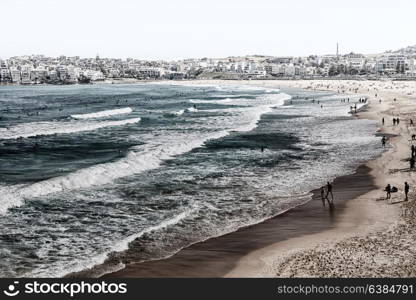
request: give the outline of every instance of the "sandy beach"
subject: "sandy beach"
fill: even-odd
[[[409,172],[410,138],[414,129],[409,126],[411,115],[414,111],[412,97],[416,88],[414,82],[390,82],[317,81],[313,82],[287,82],[283,84],[309,89],[326,89],[348,93],[355,92],[366,95],[370,100],[367,110],[359,113],[358,117],[380,121],[380,129],[380,133],[393,136],[389,139],[390,148],[380,157],[365,164],[371,169],[370,173],[374,180],[376,188],[348,202],[334,228],[317,234],[304,236],[279,243],[252,253],[241,260],[236,268],[227,274],[227,276],[304,277],[402,277],[415,276],[414,259],[414,221],[412,217],[415,211],[413,188],[410,190],[410,202],[403,202],[404,197],[403,186],[405,180],[413,187],[415,183],[413,173]],[[385,200],[385,193],[381,191],[388,183],[399,188],[399,192],[393,195],[390,201]],[[249,270],[246,262],[260,260],[262,267]],[[356,227],[345,228],[345,224],[360,213],[361,215],[357,220]],[[392,126],[392,116],[400,117],[400,126]],[[385,122],[383,127],[381,121],[384,116]]]
[[[379,157],[358,168],[355,174],[339,177],[333,182],[336,204],[334,211],[322,208],[322,203],[318,191],[314,191],[313,200],[283,214],[259,224],[244,228],[232,233],[195,244],[166,259],[142,263],[132,260],[120,271],[106,275],[106,277],[362,277],[372,277],[415,276],[416,270],[413,266],[415,241],[413,214],[416,209],[413,201],[416,182],[413,173],[409,172],[410,140],[413,128],[409,126],[411,114],[415,112],[412,98],[415,94],[416,86],[415,82],[365,81],[344,81],[325,80],[321,81],[194,81],[190,84],[244,84],[261,86],[301,88],[311,90],[329,90],[345,94],[359,94],[368,97],[368,105],[356,114],[356,117],[378,121],[380,125],[378,135],[385,135],[389,137],[386,151]],[[399,189],[389,201],[385,200],[384,187],[389,183]],[[406,180],[410,185],[410,201],[404,202],[403,184]],[[391,125],[393,116],[400,118],[400,125],[396,126]],[[385,124],[380,123],[384,116]]]

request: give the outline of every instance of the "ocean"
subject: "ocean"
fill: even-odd
[[[0,277],[59,277],[97,266],[92,274],[96,276],[124,267],[121,262],[127,260],[143,261],[164,258],[191,244],[234,231],[242,227],[260,222],[311,200],[311,191],[340,176],[353,173],[358,165],[379,155],[382,151],[376,122],[356,118],[348,113],[351,106],[358,102],[360,95],[343,95],[327,92],[245,85],[192,85],[162,84],[104,84],[61,86],[0,86]]]

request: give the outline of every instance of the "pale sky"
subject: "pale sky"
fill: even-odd
[[[350,0],[346,1],[328,0],[61,0],[0,0],[0,59],[16,55],[35,54],[93,57],[98,53],[102,57],[153,59],[172,59],[232,56],[258,54],[281,56],[298,56],[335,53],[336,43],[340,43],[340,52],[378,53],[416,44],[416,0]]]

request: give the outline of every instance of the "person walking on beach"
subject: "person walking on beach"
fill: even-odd
[[[410,119],[410,126],[413,126],[414,124],[413,125],[413,121],[414,120]]]
[[[408,201],[408,194],[410,187],[408,183],[406,181],[404,186],[405,196],[405,201]]]
[[[381,141],[382,143],[382,147],[384,148],[386,144],[386,138],[387,137],[383,136]]]
[[[321,195],[321,199],[324,207],[325,207],[325,203],[326,199],[325,194],[325,190],[323,186],[322,186],[320,191]]]
[[[391,186],[392,185],[388,184],[385,189],[386,193],[386,199],[390,199],[391,197]]]
[[[382,121],[382,125],[384,126],[385,121],[383,116]]]
[[[334,196],[333,198],[332,186],[329,181],[328,183],[327,181],[327,189],[326,198],[328,201],[328,202],[330,206],[333,202],[333,200]],[[330,193],[331,195],[331,202],[330,202],[328,197]]]
[[[415,157],[416,153],[416,147],[413,145],[411,145],[411,157]]]
[[[397,125],[396,124],[396,118],[393,118],[393,126]]]

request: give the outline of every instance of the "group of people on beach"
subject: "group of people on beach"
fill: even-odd
[[[385,186],[386,196],[386,200],[391,199],[391,193],[398,192],[398,188],[394,186],[393,187],[389,184],[387,184],[386,188]],[[410,189],[410,185],[406,182],[404,183],[405,201],[408,201],[408,194]]]
[[[412,144],[410,148],[411,154],[411,156],[409,160],[409,169],[410,171],[414,170],[415,166],[416,158],[416,146]],[[391,193],[393,193],[398,192],[398,188],[388,183],[384,190],[386,193],[386,198],[387,200],[391,199]],[[410,190],[410,186],[406,180],[404,183],[404,188],[405,200],[403,201],[408,201],[408,195]],[[392,122],[393,122],[393,126],[398,126],[400,125],[400,121],[399,117],[393,117]],[[382,138],[382,146],[385,147],[387,139],[385,135]],[[416,140],[416,135],[412,134],[411,138],[412,140]],[[413,127],[413,121],[414,120],[410,119],[409,123],[411,127],[412,125]],[[382,124],[384,127],[384,116],[382,119]],[[394,98],[394,102],[398,99]]]

